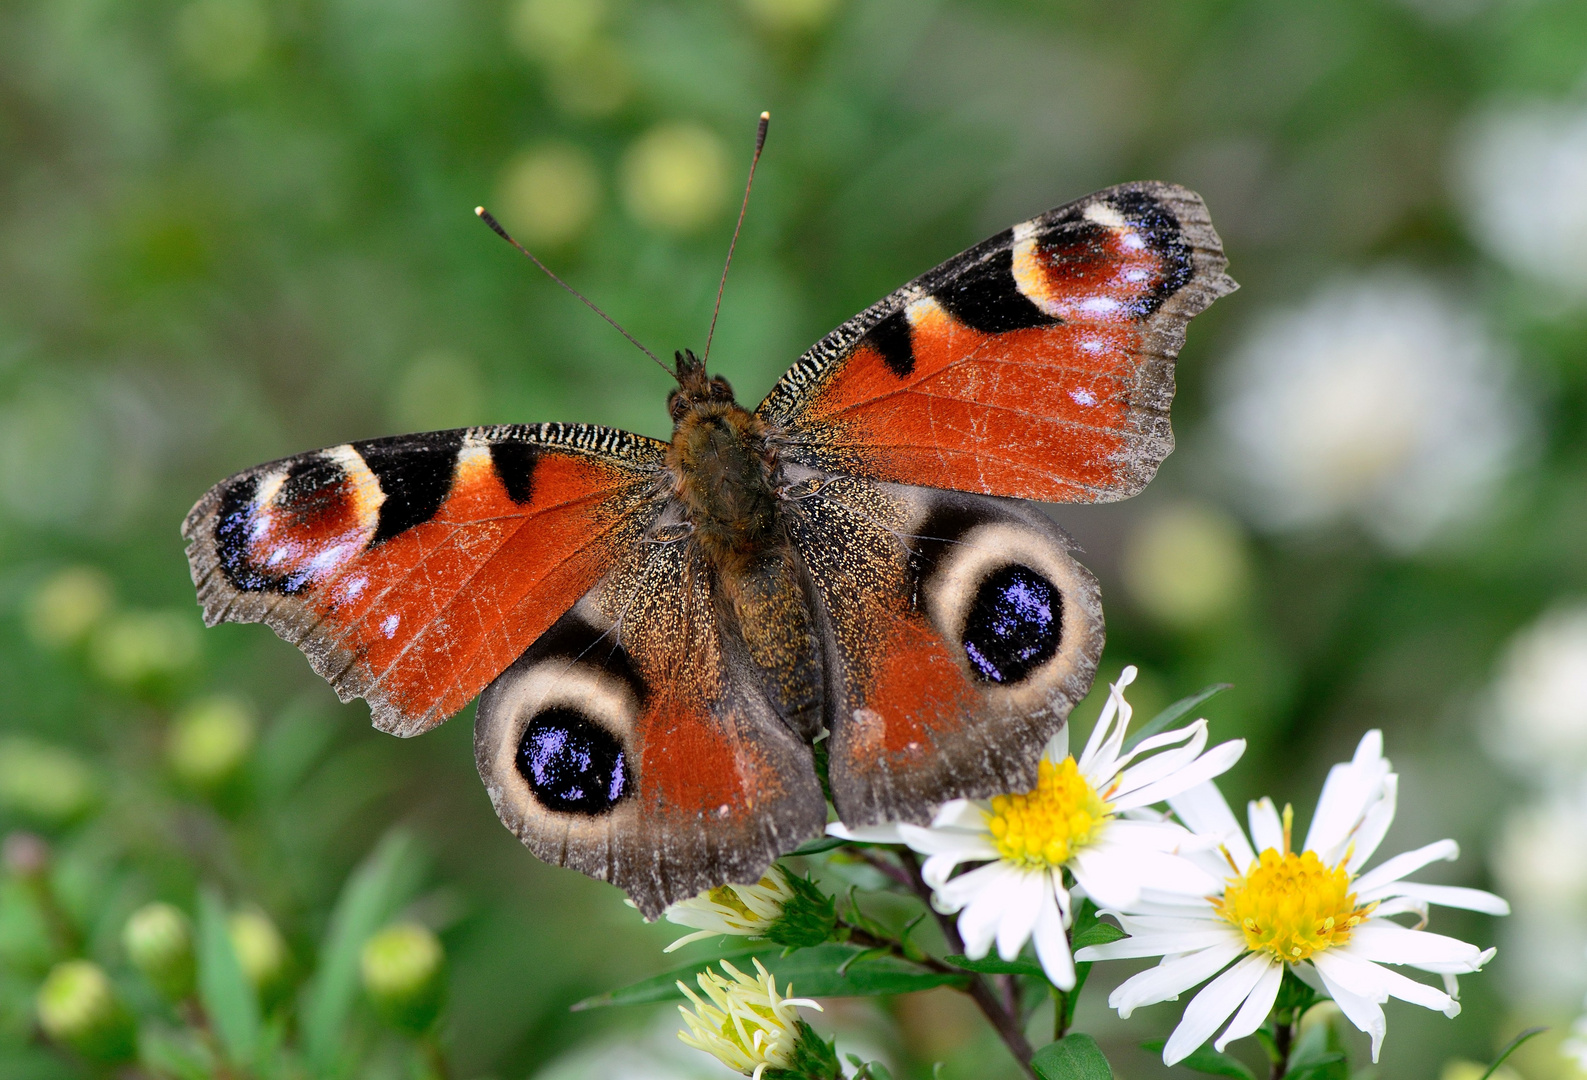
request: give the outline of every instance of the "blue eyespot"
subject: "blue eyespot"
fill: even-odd
[[[516,758],[516,767],[542,805],[553,811],[594,815],[609,811],[631,788],[622,746],[614,736],[573,709],[557,707],[540,714],[529,723],[521,739]]]
[[[1027,566],[1012,564],[997,569],[983,581],[971,606],[962,642],[973,671],[983,682],[1016,683],[1028,676],[1030,672],[1052,658],[1060,643],[1062,627],[1062,596],[1051,582]]]

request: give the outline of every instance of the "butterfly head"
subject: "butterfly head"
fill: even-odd
[[[692,351],[688,349],[675,353],[676,375],[679,386],[668,395],[668,412],[676,425],[692,412],[710,406],[714,411],[735,402],[731,385],[721,376],[707,376],[703,362]]]

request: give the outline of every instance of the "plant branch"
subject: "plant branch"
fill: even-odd
[[[1295,1027],[1295,1022],[1293,1016],[1288,1022],[1282,1021],[1275,1022],[1273,1062],[1270,1076],[1271,1080],[1281,1080],[1287,1074]]]
[[[1030,1063],[1034,1051],[1025,1037],[1018,1013],[1011,1013],[986,979],[973,973],[965,990],[987,1018],[1027,1076],[1036,1078]],[[899,850],[899,859],[909,887],[934,915],[949,947],[955,953],[963,954],[964,943],[951,916],[938,912],[931,904],[932,890],[921,877],[919,862],[908,848]]]

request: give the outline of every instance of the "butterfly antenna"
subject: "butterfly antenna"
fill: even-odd
[[[677,374],[605,312],[585,296],[562,279],[531,252],[510,235],[492,214],[481,205],[474,211],[492,230],[530,260],[554,281],[586,305],[671,376],[677,379]]]
[[[755,172],[765,141],[769,124],[769,112],[764,111],[760,114],[753,154],[740,211],[720,280],[704,354],[701,360],[702,368],[708,359],[727,278],[733,255],[744,219]]]

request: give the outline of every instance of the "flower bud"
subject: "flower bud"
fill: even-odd
[[[289,965],[289,954],[284,940],[272,921],[261,912],[250,910],[233,913],[228,920],[228,932],[232,946],[244,975],[253,985],[266,1005],[283,988]]]
[[[778,944],[796,948],[818,945],[830,939],[836,921],[835,902],[811,881],[793,876],[775,864],[756,885],[724,885],[668,907],[664,914],[669,922],[697,928],[697,932],[675,940],[665,951],[670,952],[690,942],[716,935],[729,935],[764,938]]]
[[[0,739],[0,805],[35,820],[52,825],[68,824],[91,808],[99,794],[94,774],[89,767],[68,751],[23,737]]]
[[[439,1015],[444,989],[444,956],[441,944],[433,932],[418,923],[403,922],[389,925],[366,941],[361,954],[361,972],[365,990],[376,1010],[391,1025],[410,1034],[420,1034],[429,1029]]]
[[[42,583],[27,600],[25,616],[28,633],[38,644],[52,648],[66,648],[80,643],[107,614],[113,603],[112,585],[108,576],[96,568],[85,566],[64,568]]]
[[[245,760],[254,743],[255,725],[252,713],[247,704],[233,697],[218,695],[192,703],[174,721],[167,735],[167,756],[173,770],[180,779],[196,788],[212,791],[234,776]]]
[[[195,960],[191,922],[182,911],[167,903],[158,902],[148,904],[134,912],[125,925],[122,940],[128,957],[164,997],[173,1002],[185,999],[193,993],[195,985]]]
[[[798,1005],[821,1011],[821,1005],[807,999],[791,999],[778,993],[773,976],[754,958],[755,976],[740,971],[727,961],[719,962],[723,975],[707,969],[696,978],[703,997],[681,981],[676,984],[692,1005],[678,1007],[688,1029],[679,1033],[680,1040],[717,1058],[725,1065],[745,1075],[769,1075],[790,1080],[840,1080],[842,1073],[832,1044],[823,1041],[797,1013]]]
[[[109,1064],[131,1061],[136,1052],[136,1034],[132,1017],[118,999],[111,983],[102,969],[87,960],[72,960],[57,965],[46,978],[37,995],[36,1006],[40,1026],[49,1038],[74,1050],[91,1061]]]

